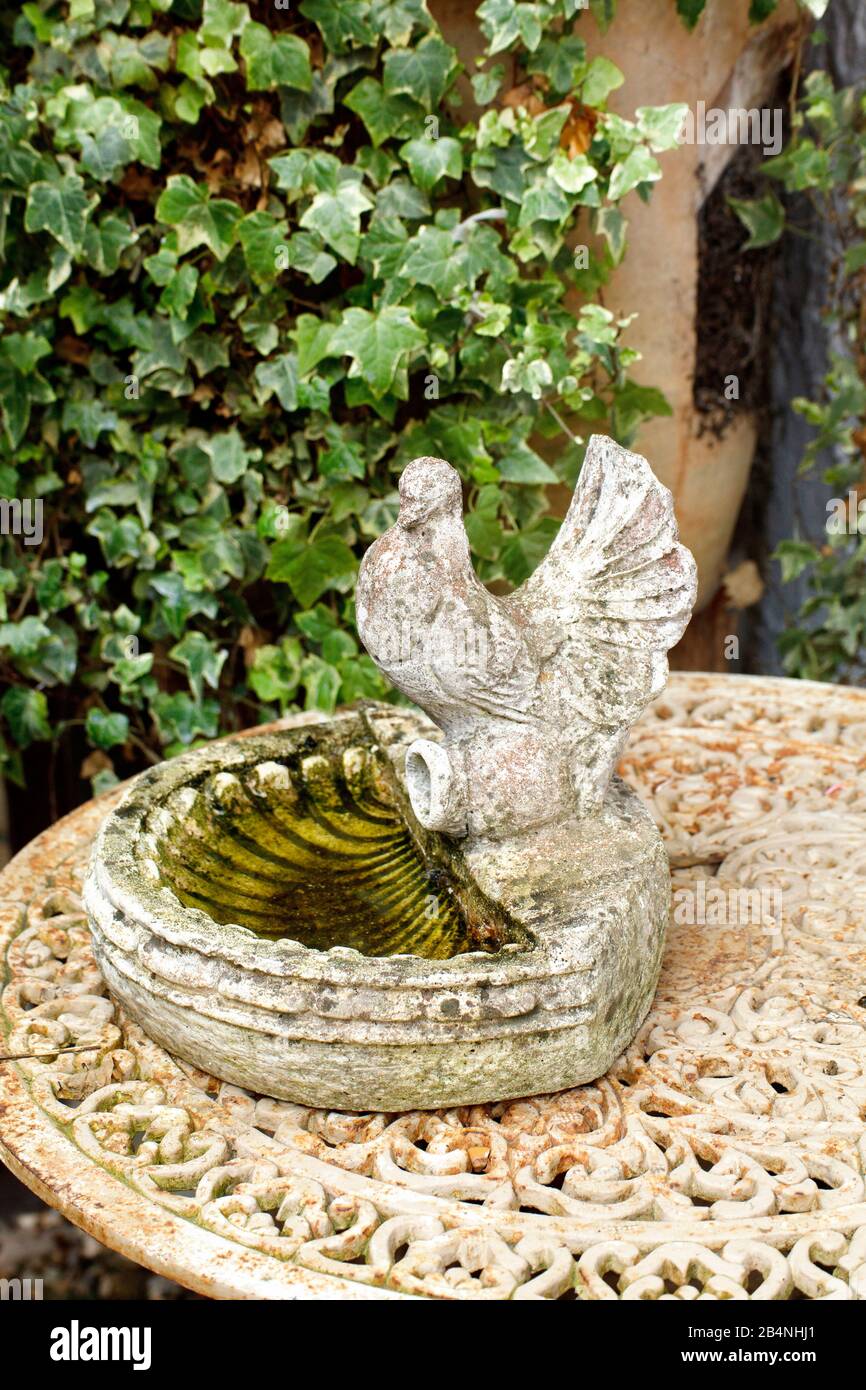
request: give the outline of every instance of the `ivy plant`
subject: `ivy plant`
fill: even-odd
[[[866,345],[863,310],[866,287],[866,86],[836,89],[828,72],[816,70],[807,77],[795,116],[793,135],[784,153],[764,165],[769,187],[761,197],[733,205],[750,234],[748,246],[765,246],[778,239],[787,228],[800,233],[804,199],[832,228],[838,252],[828,274],[827,325],[837,344],[817,399],[796,398],[792,406],[815,430],[800,464],[800,473],[820,477],[834,489],[824,528],[818,535],[798,535],[779,544],[775,555],[786,583],[805,575],[808,595],[788,623],[780,639],[780,650],[788,673],[805,678],[836,681],[861,679],[866,645],[866,502],[862,501],[866,459]],[[828,454],[833,460],[828,468],[820,463]],[[776,190],[789,194],[784,205]]]
[[[95,790],[141,764],[297,707],[326,710],[361,697],[392,698],[354,633],[352,592],[360,555],[397,515],[396,476],[414,454],[443,454],[463,475],[473,557],[483,581],[518,585],[543,556],[559,524],[549,513],[549,486],[576,482],[588,429],[603,429],[628,444],[643,417],[669,409],[660,392],[634,383],[621,320],[602,303],[604,282],[627,248],[626,196],[648,197],[662,170],[657,157],[675,144],[683,107],[641,108],[628,120],[607,107],[624,76],[608,57],[587,55],[586,26],[611,22],[615,0],[544,1],[484,0],[476,11],[485,49],[469,73],[420,0],[252,0],[30,0],[9,17],[0,116],[0,677],[0,762],[8,777],[22,778],[28,747],[79,731]],[[684,21],[695,23],[703,5],[677,3]]]

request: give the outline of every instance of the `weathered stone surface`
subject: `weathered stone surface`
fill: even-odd
[[[460,476],[444,459],[418,458],[408,465],[400,480],[401,507],[397,523],[368,550],[361,567],[356,598],[358,629],[371,655],[390,680],[430,716],[446,736],[441,748],[420,740],[407,754],[406,777],[414,812],[425,827],[458,837],[501,839],[566,818],[597,813],[630,728],[648,703],[664,689],[668,651],[685,630],[696,593],[696,569],[690,553],[678,543],[671,496],[644,459],[597,435],[590,442],[572,505],[546,558],[515,594],[493,596],[474,575],[463,519]]]
[[[262,834],[294,794],[290,770],[335,755],[356,765],[365,742],[388,748],[396,767],[425,721],[380,706],[364,716],[348,715],[277,736],[257,736],[184,755],[139,777],[97,838],[84,896],[96,955],[109,988],[151,1037],[182,1057],[240,1085],[297,1102],[347,1110],[433,1108],[561,1088],[597,1077],[630,1040],[650,1005],[660,965],[669,901],[669,871],[657,830],[633,793],[615,781],[598,816],[526,834],[519,859],[506,845],[448,850],[441,872],[470,922],[485,911],[498,950],[469,949],[440,960],[407,953],[374,957],[342,944],[320,950],[290,937],[264,938],[238,922],[214,920],[215,904],[229,895],[240,916],[246,909],[243,890],[257,815]],[[240,866],[234,877],[209,860],[204,866],[216,876],[206,912],[197,907],[171,847],[186,844],[192,857],[202,844],[216,844],[224,864],[234,842]],[[293,873],[296,848],[286,843],[284,873]],[[282,823],[297,840],[300,821]]]
[[[358,586],[359,627],[378,664],[439,724],[383,706],[284,733],[193,752],[140,776],[100,832],[85,893],[97,958],[110,989],[154,1040],[229,1081],[296,1102],[347,1110],[432,1109],[559,1090],[599,1077],[634,1035],[650,1005],[658,977],[669,906],[669,869],[659,833],[633,793],[610,777],[632,721],[665,684],[667,650],[685,626],[695,590],[694,563],[678,543],[670,498],[644,461],[606,440],[594,439],[569,514],[547,559],[515,595],[495,599],[474,576],[462,521],[460,477],[444,460],[417,459],[402,475],[400,521],[371,550]]]

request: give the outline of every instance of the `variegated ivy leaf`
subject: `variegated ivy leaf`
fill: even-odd
[[[640,185],[657,181],[662,175],[661,168],[647,149],[639,146],[630,153],[625,160],[617,164],[612,172],[608,192],[608,196],[611,201],[618,202],[630,191]]]
[[[98,201],[87,196],[83,179],[76,174],[67,174],[52,182],[38,181],[29,188],[25,214],[25,229],[29,232],[47,231],[70,254],[75,255],[83,249],[87,219]]]
[[[664,106],[654,107],[638,107],[635,113],[638,131],[655,153],[672,149],[679,141],[689,107],[683,103],[672,103]]]
[[[236,226],[243,214],[237,204],[226,199],[211,199],[207,185],[197,184],[186,174],[170,176],[165,190],[157,203],[156,214],[160,221],[177,228],[177,242],[180,255],[200,245],[206,245],[221,260],[227,256],[233,243]]]
[[[488,50],[491,55],[503,51],[519,39],[529,52],[534,52],[540,44],[543,34],[543,11],[541,5],[520,2],[520,0],[486,0],[476,11],[482,30],[489,42]]]

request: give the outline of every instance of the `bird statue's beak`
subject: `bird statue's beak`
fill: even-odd
[[[397,521],[401,528],[408,531],[417,527],[423,519],[423,511],[417,504],[413,506],[412,503],[401,500]]]

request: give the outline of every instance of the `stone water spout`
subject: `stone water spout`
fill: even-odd
[[[693,556],[678,542],[671,494],[655,477],[645,459],[598,435],[591,440],[571,507],[546,559],[516,592],[503,598],[490,593],[475,577],[462,518],[462,489],[458,473],[443,459],[417,458],[401,474],[399,520],[368,550],[360,571],[356,600],[359,633],[366,647],[386,677],[429,715],[445,735],[442,744],[419,738],[406,752],[405,777],[413,810],[423,827],[450,835],[503,839],[570,816],[587,817],[598,813],[631,726],[667,682],[667,651],[682,637],[695,600],[697,579]]]

